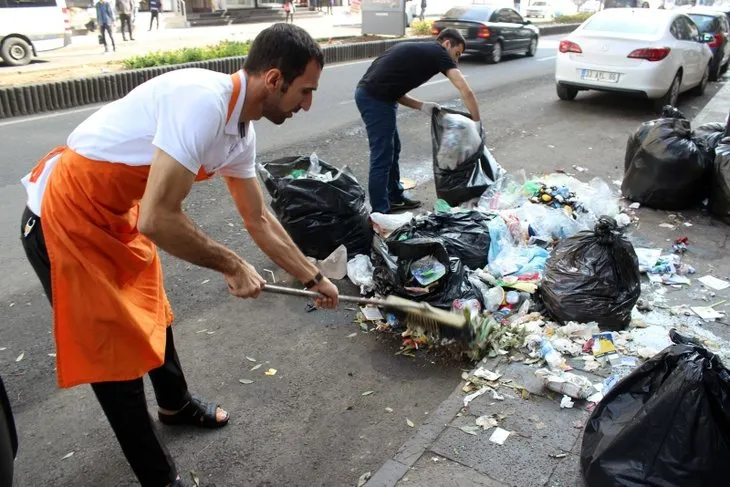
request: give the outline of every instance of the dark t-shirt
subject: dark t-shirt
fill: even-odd
[[[436,42],[404,42],[394,46],[375,59],[357,86],[364,88],[373,97],[386,102],[395,102],[404,95],[426,82],[438,73],[445,73],[451,69],[456,68],[456,64],[442,45]]]

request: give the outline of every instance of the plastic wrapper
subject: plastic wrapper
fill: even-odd
[[[546,369],[538,369],[534,374],[543,381],[546,388],[552,391],[567,395],[575,399],[586,399],[595,392],[591,381],[584,377],[570,372],[563,372],[553,371]]]
[[[524,170],[522,170],[522,182],[509,174],[505,174],[500,178],[482,194],[478,203],[478,208],[484,211],[511,209],[521,207],[527,200],[527,196],[523,190],[524,178]]]
[[[665,118],[643,123],[639,128],[628,140],[625,156],[625,173],[621,187],[623,195],[628,199],[656,209],[679,210],[695,207],[706,196],[707,176],[707,163],[702,150],[692,138],[692,132],[689,120],[673,118]]]
[[[458,114],[468,118],[468,114],[443,108],[433,111],[431,129],[432,137],[434,181],[438,198],[442,199],[452,206],[457,206],[463,203],[480,197],[502,174],[503,170],[485,146],[482,134],[480,134],[481,141],[476,151],[469,157],[452,169],[447,163],[440,162],[439,157],[444,137],[444,133],[448,128],[444,123],[444,116],[451,114]]]
[[[375,231],[379,233],[382,236],[386,237],[396,230],[409,223],[413,219],[414,215],[412,212],[408,212],[392,214],[384,214],[375,212],[370,214],[370,219],[373,224]]]
[[[730,456],[730,374],[715,355],[672,331],[670,334],[673,344],[643,364],[609,390],[590,416],[584,431],[580,456],[581,469],[585,484],[594,487],[643,486],[684,487],[688,486],[709,487],[728,485],[727,460]]]
[[[366,293],[371,292],[374,288],[374,280],[373,276],[374,272],[374,268],[368,255],[359,254],[347,262],[347,275],[353,284],[360,287],[362,293]]]
[[[424,217],[420,217],[401,227],[390,235],[388,241],[402,241],[414,238],[435,238],[441,240],[450,257],[456,257],[460,259],[463,265],[471,269],[483,268],[487,264],[489,247],[491,242],[488,225],[493,216],[476,211],[466,211],[455,213],[435,213]]]
[[[347,247],[348,257],[369,253],[373,234],[368,218],[369,212],[365,204],[365,193],[355,177],[346,168],[340,170],[313,156],[307,157],[288,157],[258,166],[259,175],[272,199],[271,206],[282,225],[305,255],[318,259],[325,259],[340,245]]]
[[[478,125],[473,122],[470,118],[460,114],[454,113],[445,113],[440,120],[440,124],[443,130],[440,141],[440,145],[437,158],[439,168],[444,169],[453,170],[469,158],[478,151],[481,144],[481,138]]]
[[[723,142],[729,142],[729,144],[720,144],[715,151],[716,154],[711,183],[710,208],[711,212],[716,216],[722,219],[727,223],[730,223],[730,138]]]
[[[530,203],[525,203],[516,211],[516,215],[523,221],[528,223],[532,234],[552,240],[556,239],[561,240],[570,237],[582,229],[581,225],[572,217],[567,214],[564,210],[551,208],[541,205]]]
[[[602,218],[593,231],[584,231],[557,244],[547,264],[541,288],[541,297],[546,308],[561,324],[573,321],[585,323],[595,321],[601,329],[616,331],[626,328],[631,320],[631,313],[641,293],[641,286],[638,259],[632,245],[625,237],[612,218]]]

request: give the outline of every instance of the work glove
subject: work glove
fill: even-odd
[[[421,106],[420,111],[430,116],[431,116],[435,108],[436,109],[440,109],[439,105],[433,102],[422,102]]]

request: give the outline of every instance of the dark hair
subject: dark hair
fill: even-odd
[[[466,49],[466,42],[464,38],[460,32],[453,28],[447,28],[442,30],[437,37],[437,41],[440,42],[447,40],[451,42],[452,48],[458,45],[462,45]]]
[[[286,85],[291,84],[293,80],[302,75],[310,61],[314,59],[319,64],[320,68],[324,68],[324,56],[320,47],[305,30],[292,24],[276,23],[260,32],[254,40],[242,68],[250,75],[256,75],[261,74],[271,69],[277,69],[281,71]]]

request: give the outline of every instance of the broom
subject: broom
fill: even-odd
[[[436,308],[426,303],[421,303],[394,296],[389,296],[385,299],[378,299],[341,295],[339,301],[368,305],[379,306],[392,311],[399,311],[405,313],[405,324],[410,328],[420,328],[427,332],[437,334],[446,338],[454,338],[469,343],[473,337],[473,331],[466,317],[462,314],[455,313]],[[322,297],[321,293],[266,284],[262,291],[278,294],[310,298],[318,298]]]

